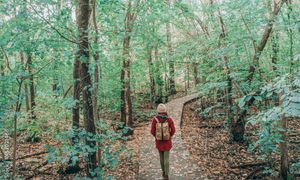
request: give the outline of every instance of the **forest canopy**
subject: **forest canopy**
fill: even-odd
[[[289,126],[300,119],[300,4],[298,0],[0,0],[0,7],[0,165],[0,179],[6,179],[10,177],[32,178],[38,176],[47,177],[40,168],[47,166],[51,167],[48,176],[58,177],[60,175],[72,174],[77,177],[116,178],[113,172],[123,162],[135,156],[135,152],[131,152],[127,146],[141,126],[148,127],[149,119],[155,115],[156,106],[160,103],[166,103],[177,97],[197,92],[199,104],[194,111],[201,117],[220,118],[221,124],[226,130],[230,143],[245,143],[249,150],[258,153],[261,158],[268,162],[268,176],[285,178],[299,175],[300,162],[298,157],[289,161],[290,134],[300,134],[299,127]],[[29,170],[22,160],[29,155],[42,155],[38,166]],[[255,126],[253,138],[248,137],[248,132]],[[150,133],[147,128],[142,134]],[[216,109],[221,109],[221,113],[216,113]]]

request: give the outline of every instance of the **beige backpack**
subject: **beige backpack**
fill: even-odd
[[[157,140],[169,140],[170,138],[170,128],[167,120],[164,122],[163,123],[159,122],[159,121],[155,116],[156,123],[157,121],[156,125],[156,129],[155,136]]]

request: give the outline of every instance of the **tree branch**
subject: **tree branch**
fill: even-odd
[[[249,27],[244,18],[243,14],[240,12],[241,13],[241,17],[244,24],[246,28],[246,29],[250,35],[251,41],[252,39],[253,48],[256,49],[256,47],[255,40],[251,31]]]
[[[3,47],[1,45],[1,49],[3,53],[6,60],[8,70],[9,69],[12,73],[12,70],[10,66],[8,57]]]
[[[79,44],[78,42],[69,38],[64,35],[56,28],[52,25],[50,21],[49,21],[41,15],[40,14],[34,7],[33,5],[25,0],[23,0],[27,3],[28,3],[35,13],[47,23],[50,27],[51,28],[56,32],[64,39],[70,42],[75,44]]]

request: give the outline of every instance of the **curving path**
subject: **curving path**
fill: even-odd
[[[181,122],[182,112],[184,104],[198,97],[198,94],[193,94],[187,96],[170,101],[167,105],[169,114],[172,118],[175,124],[176,132],[173,138],[173,147],[170,153],[170,165],[169,180],[191,180],[206,179],[201,176],[201,172],[196,163],[195,164],[191,158],[190,160],[190,155],[182,139],[180,126]],[[140,156],[139,173],[138,179],[143,180],[147,180],[162,179],[162,173],[160,168],[159,157],[157,150],[154,143],[154,137],[150,134],[150,130],[151,122],[148,131],[144,137],[141,138]]]

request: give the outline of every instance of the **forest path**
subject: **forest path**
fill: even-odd
[[[197,98],[199,94],[193,94],[181,98],[175,99],[167,103],[168,111],[169,114],[172,118],[175,124],[176,129],[176,133],[172,139],[173,147],[170,152],[170,165],[169,180],[179,180],[183,179],[185,180],[189,180],[206,179],[202,177],[199,168],[195,162],[190,158],[190,154],[185,144],[182,139],[180,126],[181,122],[183,107],[186,103]],[[139,174],[138,179],[143,180],[147,180],[162,179],[162,172],[160,167],[158,150],[156,149],[154,137],[150,133],[150,129],[151,123],[145,134],[141,139],[140,150]]]

